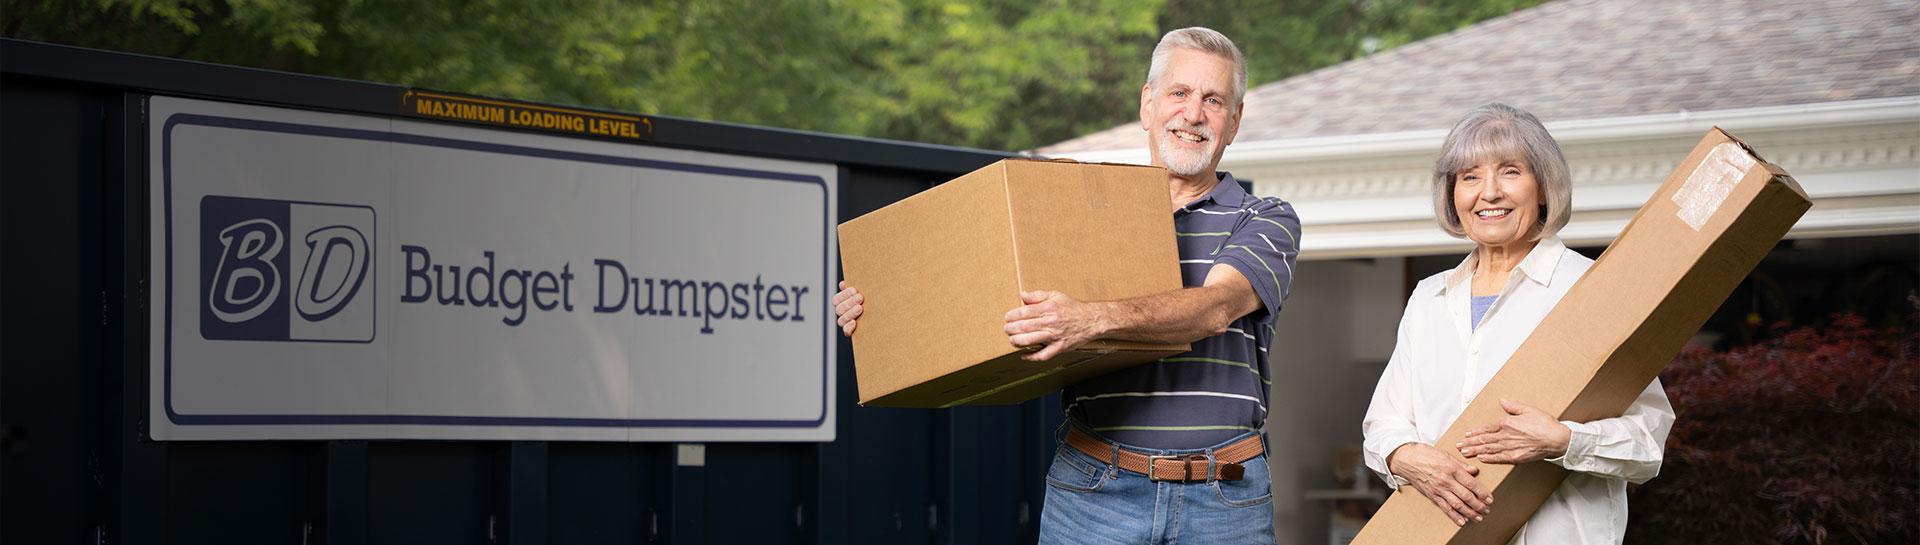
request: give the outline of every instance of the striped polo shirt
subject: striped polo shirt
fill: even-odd
[[[1196,449],[1215,445],[1249,431],[1260,429],[1268,413],[1271,382],[1268,351],[1274,335],[1275,317],[1289,292],[1300,232],[1298,219],[1290,205],[1276,198],[1249,196],[1230,174],[1221,172],[1219,184],[1210,193],[1173,212],[1184,286],[1200,286],[1216,263],[1232,266],[1248,279],[1263,303],[1262,308],[1233,321],[1225,333],[1196,341],[1189,352],[1107,374],[1066,388],[1061,402],[1068,417],[1119,443],[1150,449]]]

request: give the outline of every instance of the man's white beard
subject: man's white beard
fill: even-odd
[[[1195,176],[1207,171],[1211,165],[1215,142],[1213,132],[1204,125],[1187,125],[1176,123],[1168,123],[1164,128],[1162,145],[1158,147],[1158,155],[1165,167],[1175,174],[1182,176]],[[1207,148],[1190,152],[1179,146],[1185,142],[1174,134],[1173,130],[1181,130],[1199,135],[1207,139]]]
[[[1211,160],[1211,150],[1201,150],[1192,152],[1163,146],[1159,151],[1160,158],[1168,170],[1180,176],[1193,176],[1201,174],[1206,170]]]

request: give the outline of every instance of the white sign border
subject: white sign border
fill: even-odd
[[[313,415],[279,414],[182,414],[172,404],[173,216],[171,168],[171,130],[181,124],[359,139],[599,163],[640,168],[694,172],[779,181],[814,184],[823,191],[822,256],[821,287],[832,287],[837,270],[837,205],[840,170],[837,165],[616,143],[620,147],[657,149],[679,154],[770,165],[784,164],[825,171],[831,179],[813,175],[564,150],[401,132],[401,126],[425,122],[359,114],[340,114],[153,95],[149,99],[146,132],[148,136],[149,264],[149,370],[159,376],[149,376],[151,435],[154,440],[325,439],[583,440],[609,441],[603,433],[575,434],[567,430],[624,429],[627,442],[747,441],[762,442],[829,442],[834,440],[837,387],[837,338],[831,323],[822,321],[821,400],[818,414],[810,419],[772,420],[600,418],[570,418],[371,414]],[[562,144],[580,139],[541,134],[433,123],[477,135],[505,133]],[[192,433],[192,428],[218,428],[231,433]],[[609,143],[589,139],[591,148],[605,149]],[[199,113],[209,109],[242,113],[218,115]],[[388,129],[360,128],[371,124],[384,124]],[[490,433],[466,433],[485,427]],[[821,311],[831,309],[822,297]]]

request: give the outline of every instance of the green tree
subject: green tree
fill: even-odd
[[[1197,24],[1218,28],[1237,40],[1249,56],[1250,82],[1265,82],[1325,66],[1531,5],[1533,0],[1418,1],[1352,0],[1321,3],[1167,0],[782,0],[770,2],[571,0],[0,0],[0,36],[511,98],[644,112],[653,114],[975,147],[1027,149],[1130,121],[1151,47],[1163,30]]]
[[[1137,95],[1132,90],[1144,73],[1146,52],[1158,34],[1155,22],[1158,4],[1125,0],[1086,0],[943,2],[878,0],[853,11],[862,18],[855,26],[870,30],[871,64],[876,70],[852,106],[861,109],[850,132],[913,140],[1012,149],[1029,148],[1111,126],[1114,114],[1133,111]]]
[[[1477,22],[1535,6],[1542,0],[1334,0],[1315,2],[1283,2],[1251,0],[1169,0],[1162,22],[1165,29],[1195,26],[1214,28],[1234,39],[1247,58],[1250,83],[1275,81],[1469,26]]]

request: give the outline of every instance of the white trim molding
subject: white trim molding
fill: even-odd
[[[1546,124],[1564,150],[1575,182],[1574,218],[1560,235],[1571,245],[1603,245],[1611,241],[1710,127],[1718,126],[1750,143],[1760,155],[1794,175],[1815,201],[1814,207],[1788,234],[1789,239],[1920,232],[1920,96],[1552,122]],[[1303,225],[1302,260],[1460,253],[1471,244],[1445,235],[1431,222],[1430,170],[1446,132],[1442,129],[1386,133],[1243,142],[1234,144],[1223,157],[1222,168],[1254,182],[1256,193],[1279,196],[1297,205]],[[1143,148],[1067,153],[1059,156],[1085,161],[1147,163],[1149,153]]]

